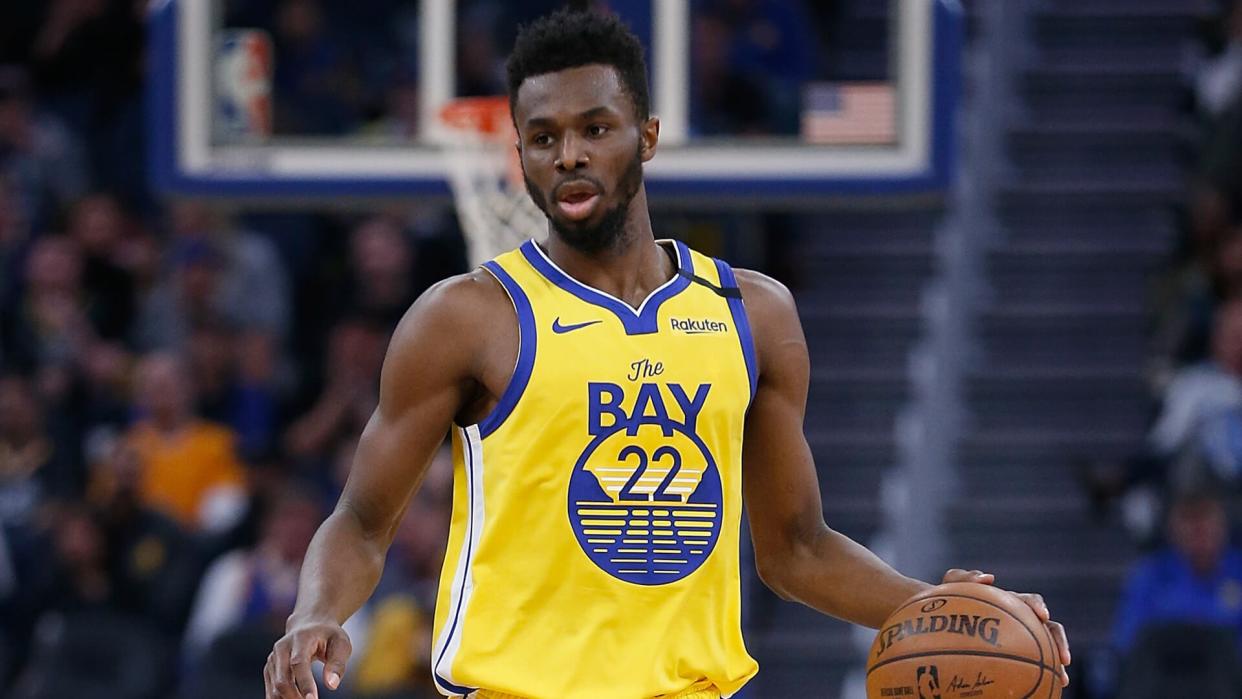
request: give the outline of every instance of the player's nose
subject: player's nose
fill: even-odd
[[[571,133],[562,138],[558,157],[554,163],[556,168],[561,171],[568,171],[587,166],[590,160],[589,156],[585,148],[585,144],[582,139]]]

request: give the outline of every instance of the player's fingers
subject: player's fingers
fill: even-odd
[[[1054,621],[1049,621],[1047,625],[1050,634],[1058,650],[1061,661],[1063,665],[1070,665],[1072,661],[1072,656],[1066,632],[1063,625]]]
[[[290,662],[291,675],[298,699],[318,699],[318,689],[313,677],[311,658],[300,656],[292,656]]]
[[[968,570],[954,568],[946,572],[941,582],[945,583],[968,582],[983,584],[990,584],[995,580],[992,574],[983,572],[978,570]]]
[[[1018,597],[1024,601],[1036,614],[1042,622],[1048,622],[1051,618],[1050,612],[1042,596],[1037,593],[1019,593]]]
[[[943,583],[961,582],[968,573],[964,570],[955,568],[947,571],[942,578]]]
[[[318,699],[318,688],[314,681],[312,669],[312,663],[320,653],[322,648],[320,639],[295,635],[290,655],[289,662],[291,677],[296,690],[297,699]]]
[[[352,645],[347,635],[342,631],[329,638],[325,655],[324,680],[328,687],[333,690],[337,689],[344,674],[347,661],[352,651]]]
[[[290,688],[288,693],[282,690],[279,682],[276,680],[275,667],[273,662],[269,660],[264,669],[265,692],[264,699],[284,699],[289,696],[296,696],[296,693]]]
[[[305,699],[298,694],[289,669],[289,655],[287,643],[278,642],[273,652],[269,657],[272,691],[269,696],[275,699]]]

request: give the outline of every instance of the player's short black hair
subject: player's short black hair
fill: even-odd
[[[521,27],[506,66],[510,109],[514,109],[519,86],[529,77],[586,65],[599,64],[614,67],[632,101],[637,117],[645,121],[650,115],[650,103],[643,44],[616,15],[567,8],[563,8]]]

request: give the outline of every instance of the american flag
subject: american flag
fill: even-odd
[[[887,83],[872,82],[846,83],[825,83],[810,83],[804,89],[804,108],[800,125],[804,142],[816,144],[888,144],[896,141],[896,101],[893,86]]]

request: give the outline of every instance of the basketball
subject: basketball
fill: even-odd
[[[1025,603],[1008,593],[990,586],[972,583],[950,583],[931,588],[906,601],[888,618],[874,640],[867,660],[867,699],[907,698],[916,699],[1055,699],[1062,695],[1055,646],[1045,626]]]

